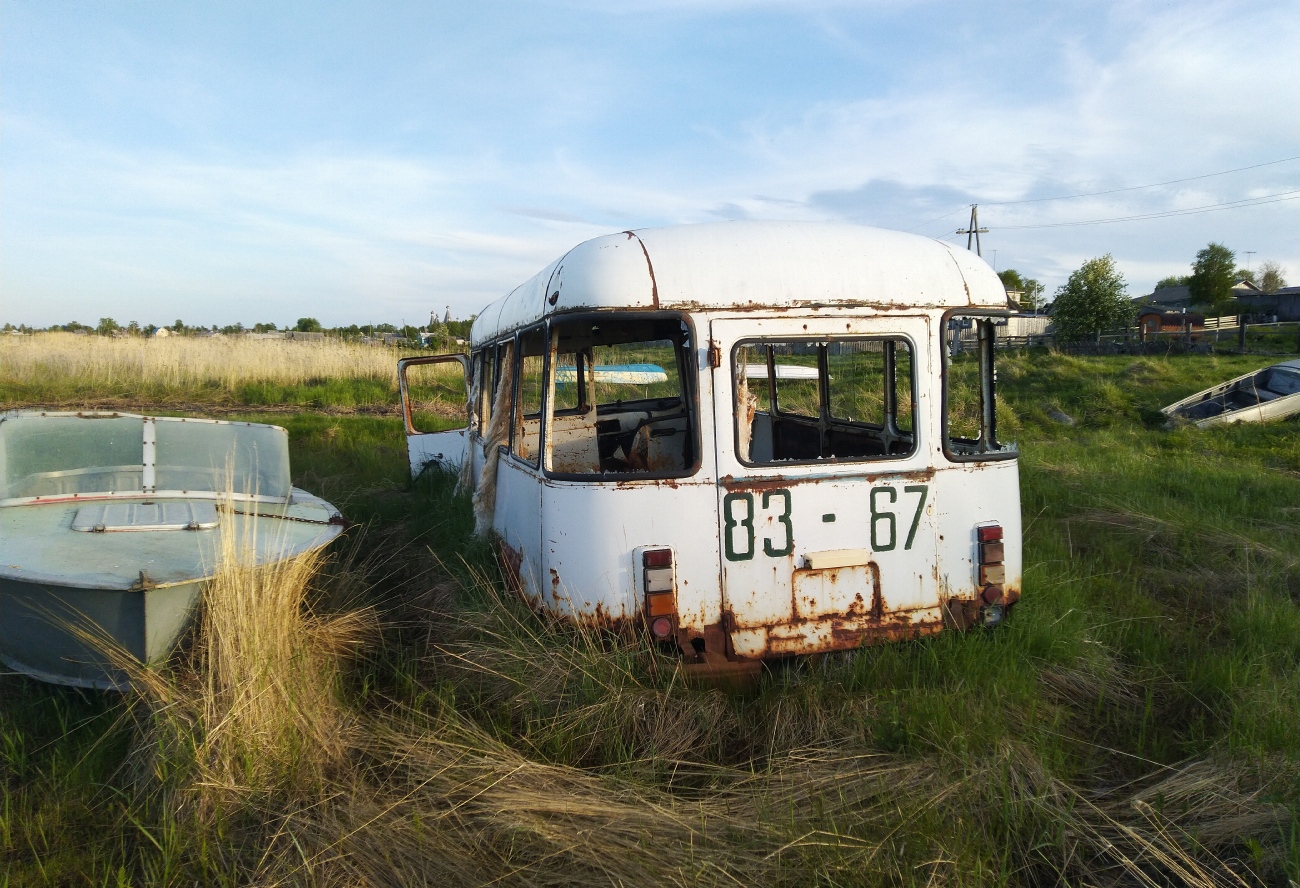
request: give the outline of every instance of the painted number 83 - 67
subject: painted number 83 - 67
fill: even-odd
[[[792,499],[789,489],[770,489],[757,494],[749,492],[735,492],[726,494],[723,499],[723,540],[725,557],[730,561],[745,561],[753,559],[758,549],[755,526],[771,518],[772,535],[761,539],[762,553],[769,557],[784,557],[792,554],[794,549],[794,528],[791,516]],[[903,506],[898,488],[888,485],[873,487],[869,493],[871,551],[876,552],[892,551],[898,547],[900,523],[896,508]],[[903,550],[912,548],[928,495],[928,485],[906,485],[901,488],[902,496],[914,496],[915,501],[903,541]]]

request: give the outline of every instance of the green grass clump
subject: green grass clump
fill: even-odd
[[[401,422],[390,417],[278,416],[290,430],[295,482],[338,503],[359,524],[306,591],[305,621],[369,609],[384,631],[310,691],[336,737],[294,748],[321,751],[301,780],[269,780],[229,768],[221,781],[194,767],[210,728],[158,732],[192,674],[177,665],[150,705],[0,677],[0,868],[8,885],[252,883],[276,884],[1109,885],[1284,885],[1300,879],[1300,445],[1295,421],[1205,429],[1166,426],[1158,407],[1270,361],[1239,356],[1079,357],[1036,352],[998,355],[1002,436],[1019,441],[1025,543],[1024,598],[1004,627],[770,664],[753,694],[686,687],[674,661],[637,636],[541,619],[506,591],[492,542],[475,538],[467,499],[444,474],[409,480]]]

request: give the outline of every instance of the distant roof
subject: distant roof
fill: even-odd
[[[1189,287],[1185,285],[1162,287],[1146,295],[1135,297],[1131,300],[1136,304],[1153,304],[1159,306],[1183,306],[1189,304],[1191,298]],[[1255,296],[1262,293],[1259,287],[1250,281],[1243,278],[1233,284],[1233,297]]]
[[[734,221],[628,231],[599,237],[582,243],[479,314],[471,330],[474,344],[531,324],[551,314],[582,309],[646,309],[711,310],[837,306],[869,306],[883,311],[915,307],[977,307],[1003,310],[1007,304],[1006,290],[989,265],[973,253],[920,235],[839,223]]]

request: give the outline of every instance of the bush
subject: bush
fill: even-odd
[[[1052,308],[1053,324],[1057,338],[1064,341],[1076,341],[1098,334],[1104,330],[1129,324],[1133,320],[1134,308],[1128,299],[1123,275],[1117,271],[1112,255],[1108,254],[1086,262],[1068,278],[1067,283],[1058,288]]]

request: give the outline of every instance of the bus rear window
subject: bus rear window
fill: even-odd
[[[808,340],[741,342],[733,352],[733,364],[738,456],[745,465],[764,465],[798,462],[879,460],[905,457],[915,452],[912,349],[909,341],[899,336],[826,341]]]

